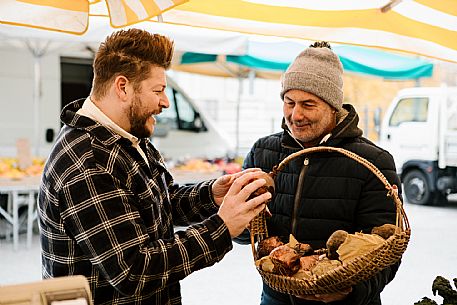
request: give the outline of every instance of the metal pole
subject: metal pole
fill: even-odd
[[[34,59],[34,76],[33,99],[33,133],[34,137],[33,141],[35,145],[34,146],[34,155],[39,157],[40,149],[40,142],[39,117],[40,113],[39,113],[41,101],[42,92],[41,87],[42,78],[41,69],[41,58],[46,52],[51,42],[47,41],[44,46],[34,45],[29,41],[27,39],[26,44]]]
[[[36,56],[34,53],[34,81],[33,106],[34,112],[33,110],[34,124],[34,138],[35,144],[34,155],[39,156],[40,145],[39,118],[39,114],[41,95],[41,73],[40,56]]]
[[[363,125],[364,126],[363,129],[365,136],[365,137],[369,138],[369,112],[368,107],[369,106],[365,105],[363,111],[364,114]]]
[[[238,98],[236,108],[236,156],[239,156],[240,150],[240,111],[241,99],[243,91],[243,79],[240,75],[238,78],[238,87],[239,85],[238,92]]]

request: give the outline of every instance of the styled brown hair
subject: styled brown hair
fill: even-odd
[[[171,63],[174,45],[173,41],[166,37],[158,34],[152,34],[144,30],[136,29],[130,29],[116,31],[105,39],[101,44],[95,56],[93,64],[94,77],[91,95],[96,99],[102,98],[106,95],[111,81],[119,75],[123,75],[133,83],[135,90],[139,88],[141,81],[149,77],[151,65],[168,69]]]

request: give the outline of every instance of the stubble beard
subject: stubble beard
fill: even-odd
[[[130,133],[138,138],[148,138],[152,136],[152,130],[148,130],[146,126],[147,121],[153,114],[141,114],[141,103],[139,98],[135,97],[129,111],[129,119],[131,128]]]
[[[292,123],[290,119],[286,119],[287,125],[293,136],[302,143],[308,146],[312,146],[317,145],[320,140],[327,134],[331,132],[335,126],[334,120],[334,116],[327,116],[318,121],[296,122]],[[301,126],[307,124],[309,124],[304,131],[297,133],[294,132],[293,127],[295,125]]]

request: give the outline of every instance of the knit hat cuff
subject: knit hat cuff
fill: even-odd
[[[298,71],[291,71],[285,73],[283,77],[282,91],[280,92],[281,99],[284,99],[284,94],[291,89],[296,89],[311,93],[317,96],[332,106],[338,111],[341,111],[343,99],[343,92],[340,86],[321,76],[313,73]]]

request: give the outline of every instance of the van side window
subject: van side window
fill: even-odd
[[[419,98],[407,98],[400,100],[396,106],[395,110],[393,112],[389,122],[389,126],[398,126],[402,123],[407,122],[423,122],[427,121],[429,99],[425,97],[421,97]]]
[[[170,105],[168,109],[163,109],[162,113],[156,117],[159,124],[167,124],[171,129],[175,129],[193,131],[199,132],[200,131],[205,131],[207,130],[200,118],[199,114],[195,110],[188,100],[178,91],[170,86],[166,88],[166,94],[169,100]]]
[[[195,121],[195,110],[190,104],[183,96],[179,91],[173,90],[175,99],[178,118],[179,118],[178,123],[180,129],[189,130],[195,130],[194,119]]]

